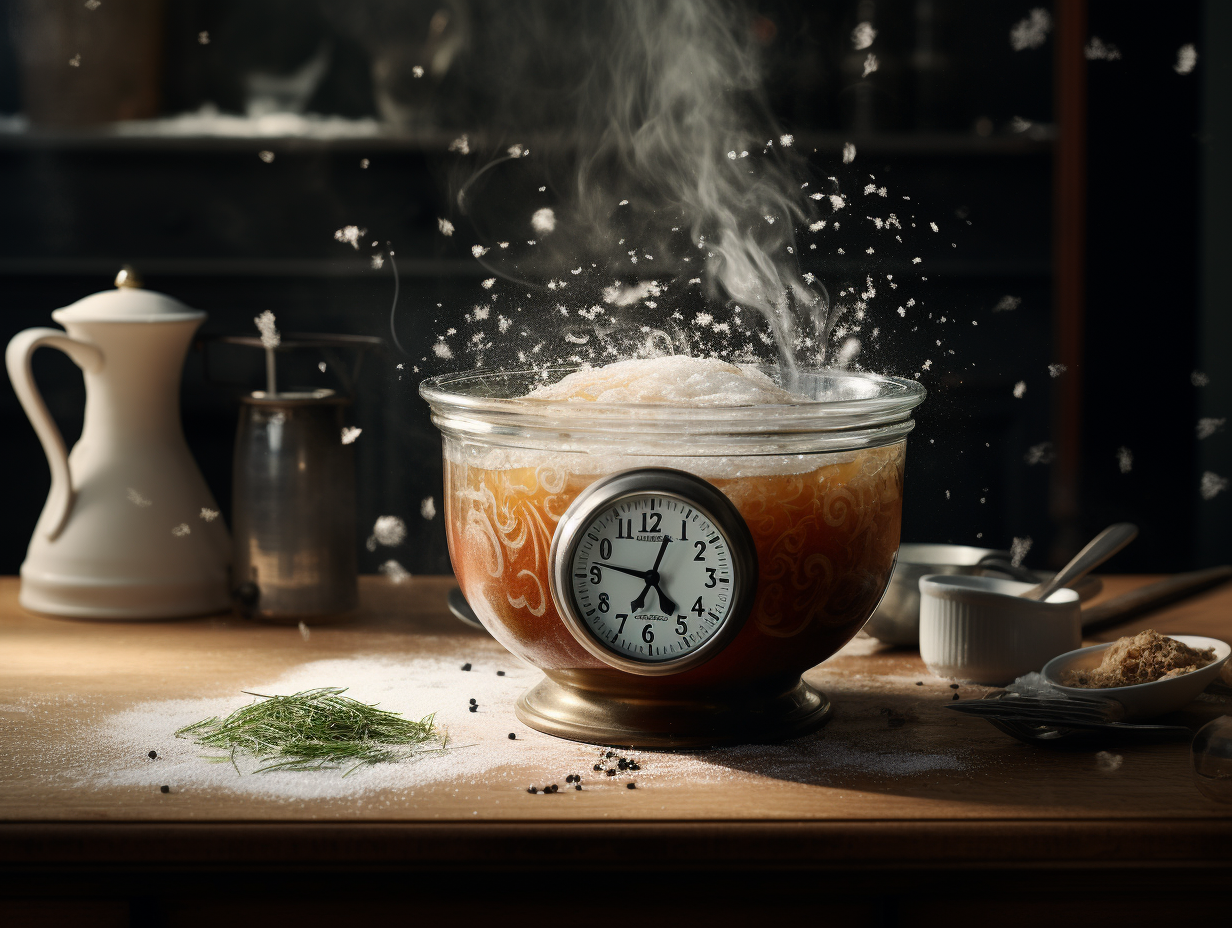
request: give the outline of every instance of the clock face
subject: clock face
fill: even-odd
[[[721,527],[709,513],[680,495],[652,491],[628,494],[610,501],[599,501],[574,524],[576,542],[569,549],[567,584],[575,623],[581,624],[593,639],[623,662],[663,665],[691,657],[722,633],[740,607],[737,591],[754,579],[742,574],[748,555],[739,550],[744,540]]]

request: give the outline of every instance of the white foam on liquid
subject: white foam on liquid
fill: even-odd
[[[783,389],[755,367],[733,364],[714,358],[698,358],[676,355],[656,358],[628,360],[573,372],[556,383],[537,388],[527,395],[530,399],[574,402],[625,403],[653,403],[692,408],[795,404],[809,401],[806,397]]]

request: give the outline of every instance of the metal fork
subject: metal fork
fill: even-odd
[[[1100,697],[1035,695],[1016,694],[1003,692],[983,698],[958,701],[947,704],[947,708],[967,714],[988,718],[1009,718],[1040,723],[1054,722],[1058,723],[1079,722],[1106,724],[1123,720],[1125,716],[1124,706],[1116,700]]]
[[[1122,722],[1125,710],[1119,702],[1104,697],[1023,695],[998,691],[980,699],[965,700],[948,704],[949,708],[985,719],[1001,731],[1023,742],[1048,746],[1079,747],[1101,739],[1135,737],[1178,739],[1191,737],[1192,731],[1185,726],[1130,723]]]

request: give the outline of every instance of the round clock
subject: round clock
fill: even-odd
[[[757,555],[749,529],[732,503],[709,482],[685,472],[663,468],[642,468],[614,474],[591,485],[574,500],[560,521],[550,549],[551,591],[559,615],[581,645],[608,665],[634,674],[661,675],[681,672],[711,659],[736,636],[750,611],[757,582]]]

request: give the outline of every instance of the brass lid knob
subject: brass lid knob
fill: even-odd
[[[132,288],[137,289],[143,287],[143,281],[136,271],[131,265],[124,264],[116,276],[114,282],[115,288]]]

